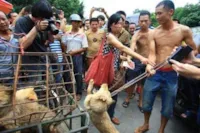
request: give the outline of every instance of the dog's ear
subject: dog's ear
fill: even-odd
[[[91,109],[90,108],[90,101],[92,98],[92,94],[88,94],[90,95],[87,95],[84,101],[84,105],[87,110]]]

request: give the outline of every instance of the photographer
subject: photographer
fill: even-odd
[[[24,16],[18,19],[15,26],[14,32],[20,34],[18,33],[23,33],[27,34],[28,32],[32,30],[36,32],[35,36],[32,37],[32,39],[26,39],[27,43],[32,44],[24,51],[29,52],[46,52],[47,50],[47,46],[46,48],[45,44],[49,37],[50,38],[49,34],[50,35],[48,31],[43,31],[49,26],[49,22],[45,19],[50,19],[52,16],[52,9],[50,4],[46,1],[39,1],[33,5],[31,12],[31,14],[27,16]],[[44,57],[40,56],[23,56],[22,62],[24,63],[22,64],[32,64],[43,63],[45,62]],[[25,69],[32,70],[44,70],[46,66],[42,66],[30,65],[29,66],[25,66],[24,65]],[[30,72],[27,74],[32,75],[36,75],[39,73],[35,72]],[[35,78],[32,78],[31,76],[30,80],[32,81],[36,81],[39,79]]]
[[[23,47],[26,51],[26,48],[30,47],[32,39],[33,41],[37,33],[36,28],[31,28],[33,29],[29,31],[26,36],[26,39],[22,38],[17,39],[17,38],[14,37],[12,32],[9,29],[9,22],[4,13],[0,11],[0,33],[0,50],[1,54],[0,59],[0,79],[1,77],[0,83],[5,83],[12,86],[14,73],[15,71],[15,66],[12,64],[16,64],[17,60],[17,55],[16,55],[12,53],[20,52],[19,49],[19,44],[22,44]],[[40,27],[43,28],[43,27],[38,24],[36,27]]]

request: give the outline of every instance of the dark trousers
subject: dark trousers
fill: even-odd
[[[111,119],[114,117],[115,110],[117,102],[118,95],[116,95],[111,98],[116,101],[109,107],[108,112],[109,115]]]
[[[76,93],[78,94],[82,94],[83,82],[82,74],[83,72],[83,56],[81,55],[74,55],[76,56],[72,56],[73,65],[74,69],[74,73],[76,82]],[[70,75],[70,72],[66,72],[64,73],[64,77],[63,77],[65,82],[72,82],[72,79]],[[72,84],[66,84],[65,86],[67,90],[71,90],[72,88]],[[66,66],[65,68],[67,68]]]

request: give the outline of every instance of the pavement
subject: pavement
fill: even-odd
[[[115,116],[119,118],[120,122],[121,122],[119,126],[116,126],[120,133],[134,133],[134,130],[143,123],[143,115],[139,110],[137,106],[137,102],[138,96],[136,95],[131,101],[128,108],[126,108],[122,107],[123,100],[125,99],[126,94],[127,93],[123,92],[119,94],[117,105],[116,107]],[[196,131],[191,127],[190,127],[185,123],[178,118],[174,116],[171,120],[169,120],[168,124],[165,130],[165,133],[198,133],[198,131]],[[153,110],[152,115],[150,121],[150,130],[145,133],[158,133],[158,131],[160,124],[160,118],[161,100],[159,96],[158,96],[155,101]],[[97,129],[91,123],[89,127],[88,133],[98,133]],[[80,102],[80,105],[83,106],[84,96]]]

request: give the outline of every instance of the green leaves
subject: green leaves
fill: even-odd
[[[64,11],[66,19],[67,17],[68,19],[70,15],[74,13],[76,13],[80,15],[81,16],[83,16],[84,10],[84,6],[82,1],[81,4],[79,0],[48,0],[52,5],[52,6],[56,7],[56,8]],[[14,9],[17,13],[18,12],[24,7],[28,5],[34,5],[32,4],[39,0],[6,0],[9,2],[13,4],[14,5]]]
[[[188,26],[191,27],[199,26],[200,24],[200,16],[199,18],[200,14],[200,7],[199,3],[197,4],[188,4],[183,7],[179,8],[177,8],[174,14],[174,18],[178,19],[180,22],[180,23]]]

